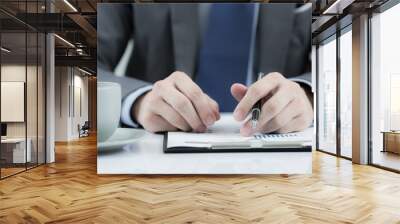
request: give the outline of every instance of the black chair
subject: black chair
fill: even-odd
[[[78,123],[78,126],[79,138],[84,137],[90,136],[89,135],[90,125],[89,121],[85,121],[85,122],[81,127]]]

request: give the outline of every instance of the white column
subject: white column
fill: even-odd
[[[55,130],[55,45],[54,34],[50,33],[46,35],[46,163],[50,163],[55,162],[55,146],[54,142]],[[50,1],[46,1],[46,12],[54,12],[54,6]]]
[[[55,161],[55,147],[54,143],[55,129],[55,49],[54,34],[47,34],[46,39],[46,59],[47,63],[46,72],[46,115],[47,115],[46,120],[46,163],[51,163]]]

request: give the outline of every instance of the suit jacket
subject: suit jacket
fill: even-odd
[[[197,56],[199,49],[200,32],[198,3],[185,4],[179,3],[160,3],[156,4],[98,4],[98,81],[113,81],[121,84],[123,97],[139,88],[165,78],[174,71],[183,71],[191,77],[195,76]],[[298,8],[296,4],[288,3],[260,4],[256,37],[254,61],[254,70],[258,72],[279,72],[288,78],[295,78],[300,81],[310,82],[311,22],[311,4],[305,4]],[[128,42],[132,37],[134,42],[134,48],[124,77],[116,77],[113,72],[125,50]]]

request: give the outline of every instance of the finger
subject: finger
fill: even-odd
[[[254,133],[255,133],[255,130],[253,128],[250,120],[249,120],[245,122],[240,129],[240,134],[245,137],[250,136]]]
[[[234,114],[234,118],[239,121],[243,121],[255,103],[262,98],[266,96],[271,92],[277,88],[284,78],[278,73],[272,73],[259,80],[249,87],[244,97],[239,103],[235,109]]]
[[[206,96],[208,100],[208,102],[213,112],[216,119],[217,120],[221,119],[220,118],[219,107],[217,102],[209,97],[207,94]]]
[[[261,124],[265,124],[282,112],[295,98],[295,95],[290,89],[282,87],[278,89],[276,93],[269,98],[262,106],[260,121]],[[294,107],[290,107],[293,111],[297,111],[302,108],[300,106],[296,100],[295,105],[295,106],[299,106],[298,108]]]
[[[206,130],[206,126],[202,123],[195,109],[189,99],[179,91],[173,87],[168,84],[163,83],[159,83],[157,89],[158,87],[161,91],[159,92],[163,94],[159,95],[182,116],[194,131],[203,132]]]
[[[175,127],[167,121],[160,116],[159,115],[155,115],[153,116],[152,116],[151,120],[147,126],[146,129],[147,130],[154,133],[159,132],[171,131],[175,131],[178,129]]]
[[[163,100],[160,100],[160,101],[154,109],[154,112],[158,115],[165,119],[166,121],[179,129],[183,131],[190,131],[191,127],[190,126],[186,121],[179,113]]]
[[[307,118],[308,117],[301,115],[303,116],[298,116],[296,117],[292,120],[285,126],[277,130],[278,133],[288,133],[297,131],[301,131],[309,127],[311,124],[312,118],[311,120]]]
[[[231,87],[231,93],[234,98],[239,102],[243,98],[246,93],[247,89],[247,86],[244,85],[239,83],[234,83]]]
[[[271,119],[266,122],[262,120],[260,120],[260,126],[256,128],[260,131],[268,133],[276,131],[281,128],[287,125],[289,122],[302,113],[302,109],[300,108],[298,103],[295,103],[298,101],[292,101],[294,102],[288,104],[284,109]]]
[[[196,84],[186,75],[180,75],[176,77],[176,79],[175,84],[179,91],[183,93],[191,102],[196,110],[197,113],[201,119],[202,123],[208,126],[212,125],[215,121],[216,119],[208,103],[208,99],[197,84]]]

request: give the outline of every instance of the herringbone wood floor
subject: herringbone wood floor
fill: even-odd
[[[0,181],[0,223],[178,223],[356,223],[400,223],[400,175],[372,167],[353,165],[348,161],[318,152],[314,152],[313,175],[278,175],[204,176],[97,176],[96,171],[96,154],[95,141],[93,137],[68,144],[57,144],[56,163],[40,167],[7,179]]]

